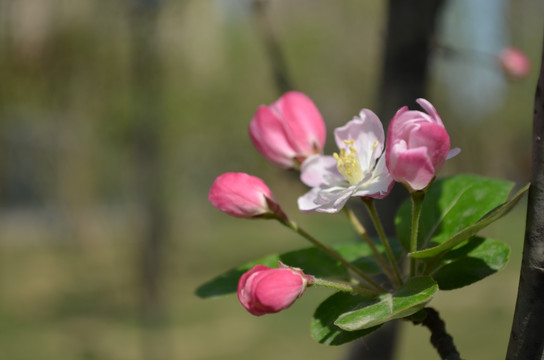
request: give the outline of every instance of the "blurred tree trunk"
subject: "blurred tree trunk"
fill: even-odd
[[[535,99],[533,125],[533,139],[531,185],[528,196],[528,201],[525,239],[516,306],[506,360],[537,360],[544,359],[544,47],[539,78],[537,85]]]
[[[429,62],[436,25],[444,0],[390,0],[387,13],[387,29],[380,90],[379,109],[380,115],[388,122],[395,113],[401,106],[414,104],[416,98],[425,96],[429,66]]]
[[[387,12],[387,30],[378,105],[378,113],[386,128],[399,107],[406,106],[415,107],[415,100],[420,97],[426,97],[426,89],[430,59],[437,21],[445,0],[390,0]],[[383,218],[386,233],[394,236],[394,214],[407,195],[406,191],[401,187],[397,185],[386,199],[377,203],[378,208]]]
[[[141,273],[141,308],[144,325],[149,329],[160,325],[162,318],[162,312],[160,288],[162,277],[163,254],[165,243],[167,221],[165,207],[161,191],[163,180],[163,173],[161,165],[161,131],[163,119],[161,103],[161,82],[162,76],[158,46],[157,29],[160,4],[158,0],[134,0],[130,19],[132,40],[133,100],[133,127],[134,153],[136,165],[136,189],[144,218],[142,242],[139,266]],[[152,331],[145,333],[144,344],[144,358],[153,360],[167,357],[164,341],[157,343],[158,339]]]
[[[391,118],[399,108],[405,105],[413,106],[417,98],[425,96],[431,49],[437,21],[444,0],[389,0],[387,14],[385,47],[378,105],[378,113],[386,129]],[[354,347],[348,359],[383,360],[393,359],[395,354],[395,344],[398,333],[398,322],[392,322],[380,330],[365,338],[365,345]],[[386,233],[390,236],[395,236],[394,217],[397,210],[408,194],[402,187],[396,185],[388,197],[381,201],[377,202],[377,207],[382,219]],[[368,230],[372,228],[371,224],[367,226]]]
[[[283,53],[271,27],[267,15],[267,7],[269,4],[268,0],[252,0],[252,7],[254,18],[258,33],[266,50],[275,86],[278,93],[280,95],[290,90],[295,90],[292,81],[289,76]]]

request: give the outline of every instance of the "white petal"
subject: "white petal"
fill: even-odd
[[[326,192],[328,191],[323,191],[319,194],[320,196],[320,201],[322,204],[315,211],[329,213],[336,213],[342,209],[351,196],[356,186],[352,186],[348,188],[338,189],[334,191]]]
[[[317,193],[321,190],[318,188],[314,188],[302,196],[298,198],[297,203],[299,210],[303,212],[310,212],[315,211],[315,209],[320,206],[315,201],[318,197]]]
[[[316,187],[322,185],[339,185],[345,183],[345,179],[338,171],[336,165],[336,160],[331,156],[313,155],[304,161],[301,166],[301,173],[300,178],[303,183],[311,187]]]
[[[357,191],[354,192],[352,196],[368,196],[376,198],[382,198],[386,196],[390,191],[394,183],[394,181],[389,172],[386,166],[385,157],[386,156],[382,156],[379,160],[374,171],[372,180],[363,187],[357,187]]]
[[[461,153],[461,149],[459,148],[453,148],[452,150],[451,148],[447,155],[446,160],[450,159],[456,156],[460,153]]]
[[[354,140],[354,147],[357,151],[360,163],[363,171],[367,171],[370,167],[374,166],[375,160],[382,154],[384,141],[385,137],[383,127],[378,117],[371,110],[363,109],[359,115],[342,127],[335,129],[335,139],[337,144],[340,149],[349,147],[343,140]]]
[[[314,188],[298,199],[298,206],[300,211],[305,212],[313,212],[313,211],[329,213],[335,213],[341,210],[342,208],[349,199],[355,187],[354,186],[347,188],[338,187],[322,189],[318,188]]]

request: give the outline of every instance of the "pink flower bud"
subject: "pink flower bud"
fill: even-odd
[[[530,70],[530,61],[524,53],[518,49],[511,47],[509,47],[502,50],[499,54],[499,59],[501,67],[507,76],[513,79],[520,79],[525,77],[529,74]]]
[[[428,186],[447,158],[454,156],[458,153],[459,149],[450,150],[450,138],[437,112],[431,103],[424,99],[417,99],[418,104],[427,112],[409,110],[406,106],[400,109],[393,118],[389,126],[386,147],[386,164],[389,171],[394,180],[408,185],[413,190],[421,190]]]
[[[260,105],[250,123],[249,130],[251,141],[259,152],[268,160],[277,166],[288,169],[297,168],[307,157],[321,152],[324,146],[326,137],[326,128],[321,115],[311,99],[303,93],[291,91],[282,96],[271,106]]]
[[[307,285],[313,283],[313,277],[309,275],[304,274],[301,269],[289,267],[280,262],[280,268],[269,268],[263,265],[257,265],[242,275],[238,284],[238,298],[242,305],[253,315],[260,316],[269,313],[275,313],[285,309],[292,305],[304,292]]]
[[[275,204],[273,196],[266,184],[259,178],[243,173],[228,172],[223,174],[216,178],[209,192],[209,200],[216,208],[232,216],[243,218],[249,218],[269,213],[274,213],[276,209],[271,209],[270,205]]]

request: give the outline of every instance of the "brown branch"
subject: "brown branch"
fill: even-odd
[[[533,140],[531,184],[528,197],[526,228],[523,254],[517,300],[506,360],[517,359],[521,360],[544,359],[544,230],[544,60],[541,68],[536,90],[533,123]]]
[[[420,324],[428,328],[431,332],[431,336],[430,340],[433,346],[437,350],[442,360],[461,360],[460,355],[455,346],[452,336],[447,333],[444,322],[440,317],[438,312],[432,308],[429,307],[425,308],[426,316],[422,322],[413,322],[417,325]]]

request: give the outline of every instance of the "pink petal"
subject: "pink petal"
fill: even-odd
[[[324,147],[326,136],[326,128],[322,117],[319,111],[311,99],[306,95],[300,92],[291,91],[286,93],[272,106],[283,118],[282,120],[285,126],[287,135],[287,140],[292,148],[298,153],[308,156],[314,153],[316,146],[320,151]]]
[[[408,148],[412,149],[419,148],[426,148],[428,158],[433,165],[433,167],[435,172],[439,171],[445,161],[450,148],[450,139],[448,134],[444,127],[435,123],[421,123],[418,128],[414,128],[408,140]]]
[[[293,159],[297,154],[287,139],[287,136],[283,121],[268,107],[261,105],[257,110],[250,123],[249,130],[251,141],[258,151],[266,158],[273,163],[284,168],[290,168],[295,166]]]
[[[244,308],[254,315],[259,316],[269,313],[274,313],[287,308],[299,297],[304,293],[307,283],[313,281],[313,277],[304,274],[300,269],[288,267],[280,262],[280,268],[271,268],[261,265],[257,265],[242,275],[238,283],[238,297],[240,302]]]
[[[423,98],[418,98],[416,101],[432,118],[435,122],[443,126],[444,126],[442,121],[437,111],[433,105],[427,100]]]
[[[273,195],[267,185],[259,178],[243,173],[235,173],[231,172],[220,175],[216,178],[210,190],[208,198],[214,207],[228,214],[236,217],[247,218],[266,213],[270,211],[265,198],[274,199]]]
[[[509,47],[502,50],[499,54],[499,58],[500,64],[505,74],[509,76],[513,79],[520,79],[526,77],[530,72],[530,62],[527,56],[521,51],[513,47]]]
[[[435,173],[435,170],[427,155],[427,150],[424,148],[409,149],[400,151],[394,147],[391,152],[390,159],[388,166],[390,173],[396,181],[402,182],[407,184],[414,190],[421,190],[427,186],[434,177]]]
[[[238,283],[237,295],[240,302],[243,306],[247,310],[254,314],[258,316],[264,314],[258,310],[256,314],[253,307],[254,301],[253,294],[254,282],[255,278],[264,274],[263,270],[269,269],[268,267],[259,264],[255,266],[251,269],[243,274],[240,279]]]
[[[450,152],[450,138],[434,106],[426,100],[421,98],[416,100],[427,113],[409,110],[405,107],[401,108],[393,118],[388,131],[386,154],[386,163],[392,177],[397,181],[407,184],[414,190],[420,190],[427,186],[434,177],[435,173],[440,169],[448,156],[456,152]]]
[[[302,276],[289,269],[280,269],[269,270],[265,276],[258,279],[255,288],[255,299],[259,306],[271,313],[283,310],[292,305],[297,298],[301,296],[305,289],[305,285]]]
[[[398,110],[390,122],[387,135],[386,142],[386,159],[389,163],[388,156],[388,149],[390,150],[393,145],[393,140],[397,141],[397,139],[401,138],[400,123],[402,123],[402,119],[404,118],[404,114],[408,111],[408,107],[404,106]]]

